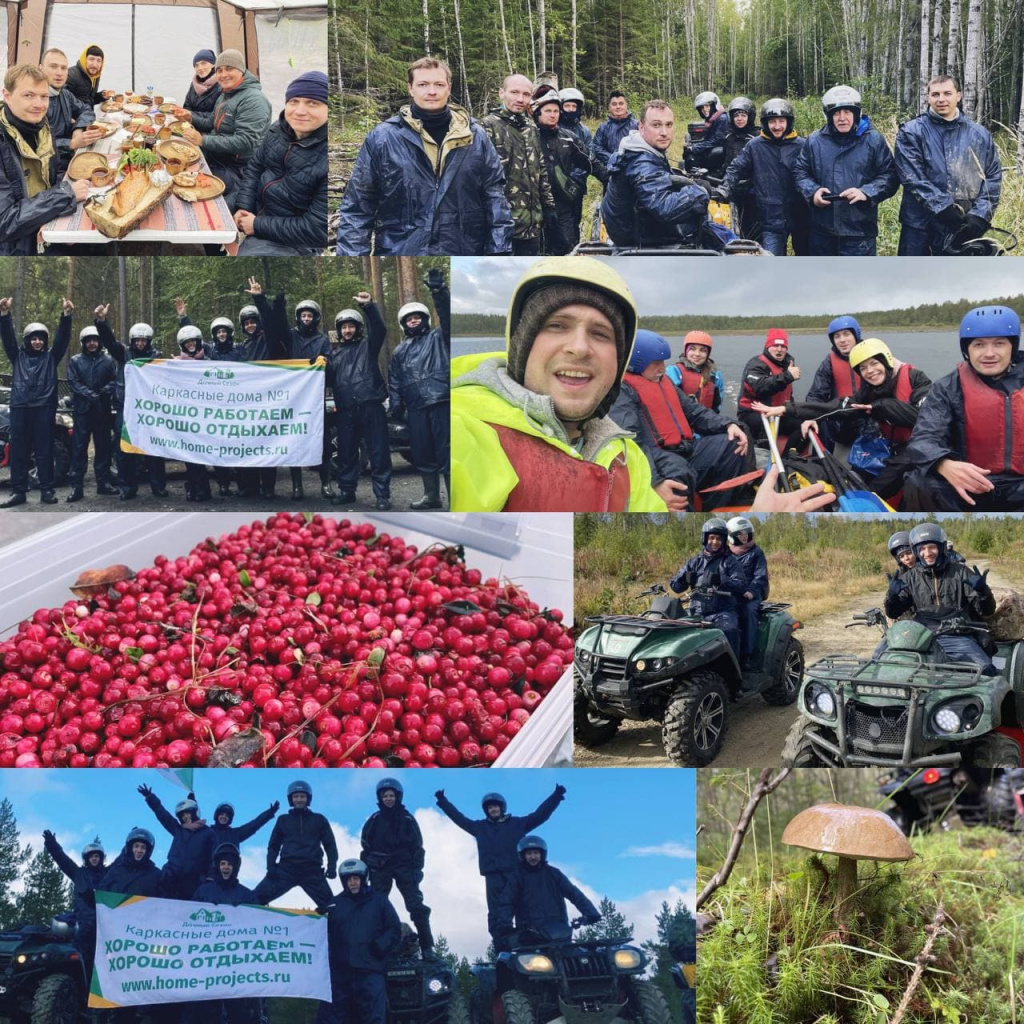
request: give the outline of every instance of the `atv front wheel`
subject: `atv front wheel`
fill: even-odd
[[[574,702],[573,717],[574,739],[586,747],[595,747],[607,743],[616,735],[622,720],[602,717],[589,703],[585,698],[578,697]]]
[[[79,1000],[77,987],[72,979],[65,974],[49,975],[39,984],[32,1002],[30,1024],[76,1024],[79,1013]]]
[[[461,992],[456,989],[452,993],[448,1003],[446,1024],[471,1024],[470,1012],[465,999]]]
[[[808,734],[814,731],[816,727],[813,723],[804,719],[798,719],[791,728],[787,735],[782,754],[782,763],[794,767],[825,767],[830,765],[817,752],[812,744]]]
[[[985,736],[972,747],[970,756],[973,766],[987,768],[1022,768],[1022,755],[1020,745],[1010,737],[1002,733],[994,732]]]
[[[479,979],[470,991],[469,1015],[471,1024],[494,1024],[494,1007],[495,994],[494,989],[480,984]]]
[[[761,695],[765,702],[774,706],[788,706],[796,700],[802,683],[804,667],[804,657],[802,645],[796,638],[791,637],[788,642],[773,685],[762,691]]]
[[[702,767],[710,763],[719,754],[728,728],[729,698],[725,683],[718,674],[709,670],[703,670],[694,673],[684,681],[684,687],[674,694],[667,705],[662,730],[663,744],[667,755],[680,766]]]
[[[506,1024],[536,1024],[536,1017],[532,1006],[528,998],[524,993],[516,991],[507,991],[501,997]]]
[[[673,1018],[663,994],[651,981],[639,980],[634,980],[632,984],[633,993],[635,998],[635,1008],[639,1024],[672,1024]]]

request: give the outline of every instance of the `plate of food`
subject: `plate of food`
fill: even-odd
[[[125,102],[123,108],[126,113],[133,114],[144,114],[148,112],[150,108],[149,104],[144,102],[140,103],[136,102]]]
[[[107,157],[103,154],[86,151],[77,152],[70,162],[67,173],[68,178],[73,181],[84,180],[91,180],[93,172],[99,170],[108,171],[108,164]]]
[[[183,140],[173,139],[158,141],[154,148],[155,152],[163,159],[168,171],[172,176],[185,170],[191,165],[198,162],[201,157],[201,152],[197,147]]]
[[[172,176],[174,194],[183,200],[189,202],[195,202],[208,200],[222,194],[225,190],[225,183],[215,176],[198,171],[183,171]]]
[[[122,111],[124,105],[123,100],[119,101],[113,99],[109,99],[102,103],[100,107],[101,111],[106,112],[118,112]]]
[[[95,121],[92,125],[86,126],[93,128],[102,129],[104,133],[102,138],[109,137],[118,131],[122,126],[118,123],[103,121]]]

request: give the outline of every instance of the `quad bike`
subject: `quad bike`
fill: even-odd
[[[572,255],[584,254],[595,255],[630,255],[641,256],[673,254],[683,256],[735,256],[744,255],[769,256],[773,255],[756,241],[737,237],[723,243],[718,238],[710,236],[715,232],[709,228],[711,235],[705,234],[705,241],[712,244],[682,245],[668,247],[640,246],[618,246],[610,238],[603,224],[599,206],[594,212],[590,239],[581,241],[572,251]],[[729,227],[722,223],[724,215],[720,212],[718,216],[710,216],[710,221],[721,227]]]
[[[674,984],[680,991],[680,996],[683,1018],[683,1024],[696,1024],[696,962],[692,963],[676,963],[671,966],[670,971]]]
[[[423,960],[420,956],[416,933],[410,930],[403,938],[402,946],[396,956],[387,963],[386,980],[389,1024],[469,1024],[469,1010],[449,965],[441,960]],[[409,927],[403,924],[403,934]]]
[[[936,633],[913,620],[899,620],[886,628],[886,617],[877,607],[855,617],[847,626],[880,626],[888,649],[876,651],[870,659],[840,653],[823,659],[807,669],[797,704],[802,717],[792,726],[783,751],[783,762],[800,767],[825,766],[875,766],[906,769],[936,767],[1021,768],[1024,731],[1024,641],[995,643],[993,659],[999,675],[984,675],[978,665],[949,661],[936,642]],[[938,633],[972,632],[988,637],[988,630],[964,620],[950,620]]]
[[[652,982],[641,978],[648,962],[641,950],[628,944],[632,936],[586,940],[574,939],[572,931],[583,922],[578,918],[569,924],[559,922],[540,929],[525,929],[513,937],[512,949],[500,952],[494,964],[475,964],[471,969],[476,981],[471,998],[472,1024],[633,1024],[672,1024],[672,1016],[662,993]]]
[[[1024,830],[1024,769],[950,768],[934,767],[915,771],[902,769],[886,774],[879,783],[878,792],[892,801],[885,811],[908,836],[914,830],[921,832],[934,828],[949,829],[952,818],[959,818],[963,825],[970,827],[986,825],[1014,832]]]
[[[69,480],[72,445],[73,421],[70,398],[62,398],[59,403],[55,414],[53,432],[54,482],[57,486],[64,486]],[[10,408],[8,404],[0,404],[0,468],[10,467]],[[29,489],[37,489],[39,485],[34,453],[30,460],[29,473]],[[5,401],[9,401],[9,389],[0,389],[7,392]]]
[[[74,925],[67,920],[55,917],[48,926],[26,925],[0,934],[0,1016],[18,1024],[76,1024],[87,1012],[88,983],[83,956],[73,943]]]
[[[663,743],[669,758],[683,766],[705,766],[719,754],[728,728],[730,702],[751,694],[760,694],[766,703],[781,706],[793,703],[799,691],[804,665],[803,647],[793,634],[802,625],[788,614],[789,604],[763,601],[758,618],[757,644],[748,670],[742,670],[723,632],[695,611],[693,599],[723,593],[705,588],[693,589],[689,608],[656,583],[639,596],[654,596],[650,608],[641,615],[604,615],[589,617],[590,624],[576,640],[574,663],[574,736],[582,745],[593,747],[611,740],[623,720],[654,720],[661,723]]]

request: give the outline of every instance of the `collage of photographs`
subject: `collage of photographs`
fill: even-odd
[[[0,1024],[1024,1024],[1024,270],[1024,17],[1013,0],[0,0]]]

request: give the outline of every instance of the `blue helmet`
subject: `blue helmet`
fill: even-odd
[[[637,374],[642,374],[650,363],[660,360],[668,360],[671,355],[669,343],[660,335],[644,329],[638,329],[628,365],[628,371]]]
[[[858,344],[862,339],[862,335],[861,328],[858,321],[854,317],[847,315],[843,315],[832,320],[828,326],[828,336],[831,343],[834,335],[834,334],[841,330],[849,330],[853,332]]]
[[[392,777],[385,777],[378,781],[375,790],[378,800],[383,792],[389,789],[394,791],[400,803],[404,795],[404,790],[402,784],[396,779]]]
[[[136,841],[140,841],[148,845],[150,856],[155,848],[155,839],[152,832],[147,829],[135,826],[128,834],[126,840],[126,848],[130,849],[131,845]]]
[[[967,351],[970,341],[977,338],[998,337],[1007,337],[1012,343],[1012,361],[1017,361],[1020,337],[1020,318],[1013,310],[1005,306],[986,306],[969,310],[961,322],[959,335],[961,352],[966,361]]]
[[[500,793],[494,792],[489,792],[484,795],[481,802],[482,809],[486,815],[488,805],[493,804],[499,805],[503,816],[507,813],[507,803],[505,799]]]
[[[523,860],[523,856],[526,851],[532,849],[540,850],[542,854],[542,861],[546,863],[548,849],[545,841],[540,837],[536,835],[528,835],[519,840],[517,847],[517,853],[520,860]]]
[[[291,805],[293,795],[297,793],[304,793],[308,796],[307,806],[311,805],[312,801],[312,789],[310,785],[304,781],[300,780],[296,780],[288,785],[286,793],[289,805]]]

